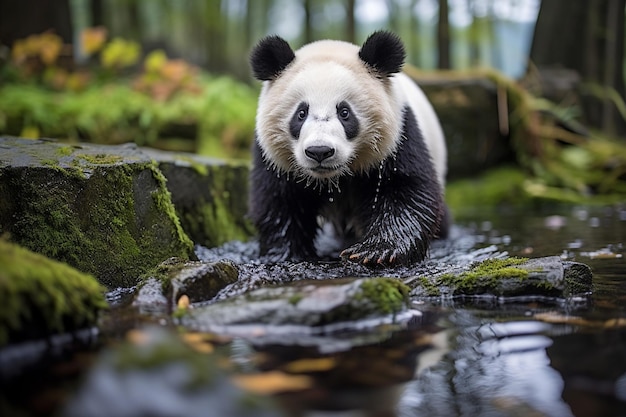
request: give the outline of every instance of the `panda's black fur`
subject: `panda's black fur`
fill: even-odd
[[[326,180],[322,164],[335,151],[331,146],[314,144],[303,150],[307,158],[319,162],[320,174],[312,170],[310,175],[284,166],[298,165],[291,156],[279,156],[299,140],[300,129],[309,116],[307,102],[295,103],[280,135],[289,135],[280,146],[266,138],[260,139],[259,124],[263,114],[258,114],[251,175],[250,217],[258,230],[261,254],[271,261],[317,259],[324,248],[315,248],[321,229],[320,218],[331,225],[336,237],[343,242],[342,259],[370,265],[404,265],[422,261],[432,240],[447,235],[447,213],[443,197],[443,188],[420,127],[408,102],[402,109],[400,134],[391,139],[392,150],[372,161],[364,168],[351,168],[347,174],[334,174]],[[360,62],[370,76],[380,83],[388,83],[389,77],[400,71],[404,60],[404,49],[399,39],[388,32],[375,32],[348,63]],[[251,52],[251,64],[255,77],[266,82],[266,88],[274,88],[271,84],[292,70],[298,55],[280,37],[272,36],[261,41]],[[344,141],[373,141],[363,129],[364,116],[353,109],[349,103],[337,102],[336,116],[344,130]],[[348,160],[345,164],[359,162]]]

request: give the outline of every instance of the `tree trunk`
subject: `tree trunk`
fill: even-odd
[[[90,26],[93,27],[100,26],[104,26],[104,9],[103,0],[90,0]]]
[[[356,0],[346,0],[346,24],[345,41],[352,43],[356,43],[356,34],[355,11],[355,6]]]
[[[448,0],[439,0],[439,13],[437,33],[438,45],[438,69],[450,69],[450,39],[449,16]]]
[[[0,0],[0,43],[11,47],[16,40],[21,39],[33,34],[41,33],[48,30],[52,30],[63,39],[64,43],[72,43],[72,26],[69,0]]]
[[[399,21],[400,19],[399,12],[399,8],[395,1],[396,0],[387,0],[386,3],[388,14],[388,20],[389,28],[396,33],[400,33],[400,25]]]
[[[418,67],[422,66],[421,65],[421,55],[420,38],[421,40],[420,31],[420,23],[418,18],[415,12],[415,8],[418,0],[412,0],[410,6],[410,35],[408,40],[409,50],[409,55],[411,63]]]
[[[574,92],[578,95],[583,112],[584,121],[589,125],[615,135],[626,135],[626,123],[616,104],[620,99],[623,103],[626,91],[624,83],[624,13],[626,6],[626,0],[550,0],[541,3],[530,55],[530,62],[539,71],[547,97],[559,101],[567,94]],[[573,91],[560,91],[556,86],[566,75],[566,71],[575,72],[580,78],[580,84],[566,87]]]
[[[207,2],[206,10],[207,38],[207,52],[208,68],[213,71],[220,73],[224,72],[228,70],[228,62],[225,47],[226,41],[226,37],[224,29],[223,17],[221,13],[221,0],[211,0]]]
[[[313,31],[312,16],[313,10],[312,12],[313,0],[304,0],[305,22],[305,31],[304,35],[305,35],[304,43],[306,44],[312,42],[314,39]]]

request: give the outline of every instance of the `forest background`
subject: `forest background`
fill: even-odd
[[[547,187],[565,188],[579,196],[609,194],[626,196],[626,153],[623,148],[626,134],[624,23],[626,0],[319,0],[0,0],[0,134],[28,137],[52,137],[64,140],[115,143],[133,141],[142,145],[214,155],[246,158],[253,132],[258,84],[251,79],[247,61],[250,48],[264,35],[277,34],[286,38],[294,48],[317,39],[332,38],[361,43],[371,31],[384,28],[397,32],[406,43],[409,68],[418,68],[417,77],[434,70],[442,91],[462,77],[486,77],[506,91],[510,126],[500,132],[516,151],[517,164]],[[497,69],[497,77],[482,70]]]

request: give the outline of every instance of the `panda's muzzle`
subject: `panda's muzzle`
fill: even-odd
[[[307,157],[316,161],[321,164],[325,160],[331,157],[335,154],[335,149],[327,146],[308,146],[304,151]]]

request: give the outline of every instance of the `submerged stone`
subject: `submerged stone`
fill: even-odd
[[[219,356],[206,354],[208,343],[202,345],[205,349],[185,342],[176,334],[160,328],[154,327],[130,332],[127,340],[112,348],[104,350],[88,373],[81,387],[69,400],[61,415],[69,417],[88,417],[181,416],[273,416],[278,415],[272,403],[267,399],[238,388],[219,361]]]
[[[342,278],[340,279],[317,281],[306,280],[294,282],[288,285],[264,287],[213,304],[191,308],[182,319],[182,324],[189,328],[202,331],[240,325],[305,326],[315,327],[379,317],[393,316],[408,310],[408,288],[399,280],[391,278]]]
[[[423,297],[444,297],[490,295],[500,297],[531,296],[565,298],[592,292],[592,271],[587,265],[581,263],[564,261],[556,256],[531,259],[522,258],[490,259],[472,264],[465,268],[458,268],[430,276],[423,276],[410,280],[413,288],[412,295]]]
[[[82,273],[67,265],[47,258],[0,238],[0,314],[0,346],[25,340],[42,338],[56,333],[69,332],[94,325],[99,311],[107,306],[104,296],[104,289],[93,276]]]

